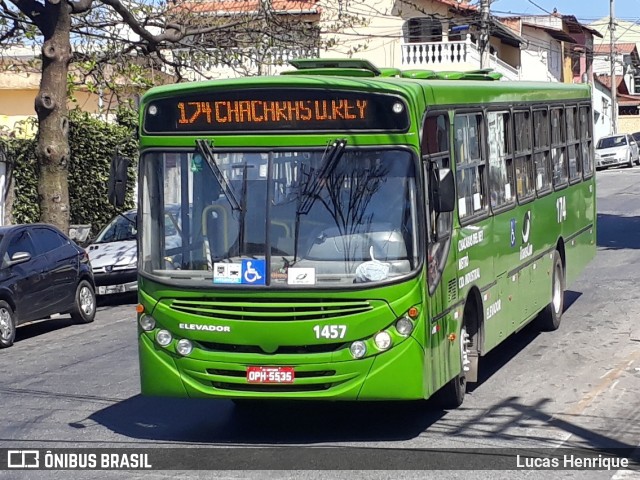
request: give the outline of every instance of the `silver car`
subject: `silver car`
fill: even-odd
[[[137,291],[137,210],[130,210],[116,216],[103,229],[91,243],[87,249],[94,275],[97,295],[105,295]],[[181,246],[179,207],[171,205],[167,207],[165,225],[165,244],[169,250],[176,249]],[[178,268],[181,260],[180,253],[165,258],[168,270]]]
[[[595,154],[596,166],[597,169],[604,169],[613,166],[625,165],[631,167],[635,164],[640,165],[640,157],[638,144],[631,134],[619,134],[617,135],[611,135],[600,138],[596,146]]]
[[[114,217],[110,223],[100,232],[87,249],[94,275],[97,295],[102,295],[128,292],[137,290],[137,243],[136,210],[131,210]]]

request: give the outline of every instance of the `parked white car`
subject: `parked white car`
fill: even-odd
[[[136,210],[131,210],[113,217],[111,222],[104,227],[93,241],[87,248],[94,275],[97,295],[102,295],[128,292],[137,290],[137,243]]]
[[[130,210],[121,214],[116,215],[100,232],[86,249],[88,253],[94,274],[97,295],[104,295],[137,291],[137,210]],[[179,207],[169,206],[166,212],[165,241],[168,249],[177,248],[182,244],[179,230],[180,220],[178,215]],[[167,268],[176,268],[175,262],[180,256],[167,257]]]
[[[640,156],[638,144],[631,134],[619,134],[617,135],[611,135],[600,138],[597,143],[595,151],[596,169],[604,169],[613,166],[625,165],[631,167],[635,164],[640,165]]]

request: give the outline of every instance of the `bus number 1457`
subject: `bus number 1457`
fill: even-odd
[[[315,335],[316,339],[341,339],[345,337],[346,331],[346,325],[327,325],[321,326],[316,324],[313,328]]]

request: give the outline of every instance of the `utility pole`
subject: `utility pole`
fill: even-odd
[[[610,40],[610,69],[611,91],[611,134],[617,134],[617,92],[615,68],[615,39],[614,34],[615,30],[614,7],[614,0],[610,0],[610,20],[609,24]]]
[[[490,0],[481,0],[481,19],[479,43],[480,57],[480,68],[486,68],[489,64],[489,37],[490,15]]]

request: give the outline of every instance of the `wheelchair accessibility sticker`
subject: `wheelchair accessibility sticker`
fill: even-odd
[[[246,259],[239,263],[214,263],[213,270],[213,283],[218,284],[234,284],[257,285],[265,285],[266,273],[266,261],[262,259]]]

